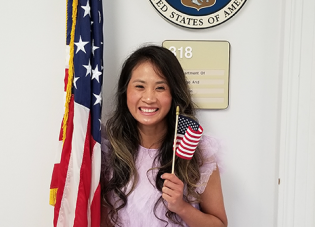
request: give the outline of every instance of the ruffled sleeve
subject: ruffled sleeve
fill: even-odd
[[[203,163],[201,167],[200,168],[200,172],[201,176],[199,181],[197,184],[198,186],[196,190],[199,194],[203,193],[207,185],[207,183],[213,171],[217,169],[218,166],[219,170],[220,170],[222,163],[220,157],[219,159],[221,145],[220,147],[220,142],[216,139],[207,135],[203,135],[200,142],[199,143],[199,148],[203,157]]]

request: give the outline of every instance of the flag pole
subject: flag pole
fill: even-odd
[[[173,154],[172,169],[172,174],[174,174],[175,159],[176,147],[177,130],[178,126],[178,120],[179,110],[179,106],[177,106],[176,109],[176,119],[175,130],[174,137],[173,150]]]

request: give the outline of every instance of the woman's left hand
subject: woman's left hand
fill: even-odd
[[[162,198],[166,201],[168,205],[168,209],[173,212],[179,214],[184,207],[186,203],[183,198],[184,184],[177,176],[173,174],[166,173],[161,176],[163,180],[165,180],[163,185],[162,192]]]

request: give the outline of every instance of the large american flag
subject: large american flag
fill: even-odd
[[[176,155],[181,158],[189,160],[193,157],[196,147],[197,147],[204,129],[194,120],[190,118],[186,117],[182,115],[178,115],[178,124],[176,142]]]
[[[65,80],[66,99],[65,112],[59,139],[61,144],[60,153],[54,166],[51,183],[51,199],[50,203],[55,206],[54,211],[54,227],[100,227],[100,185],[101,149],[100,145],[101,135],[100,127],[101,121],[101,93],[103,77],[103,25],[102,0],[67,0],[67,36],[66,40],[68,53]]]

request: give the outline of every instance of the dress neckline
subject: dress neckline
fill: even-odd
[[[139,145],[140,150],[145,150],[150,152],[154,152],[158,151],[158,148],[148,148],[144,147],[141,145]]]

